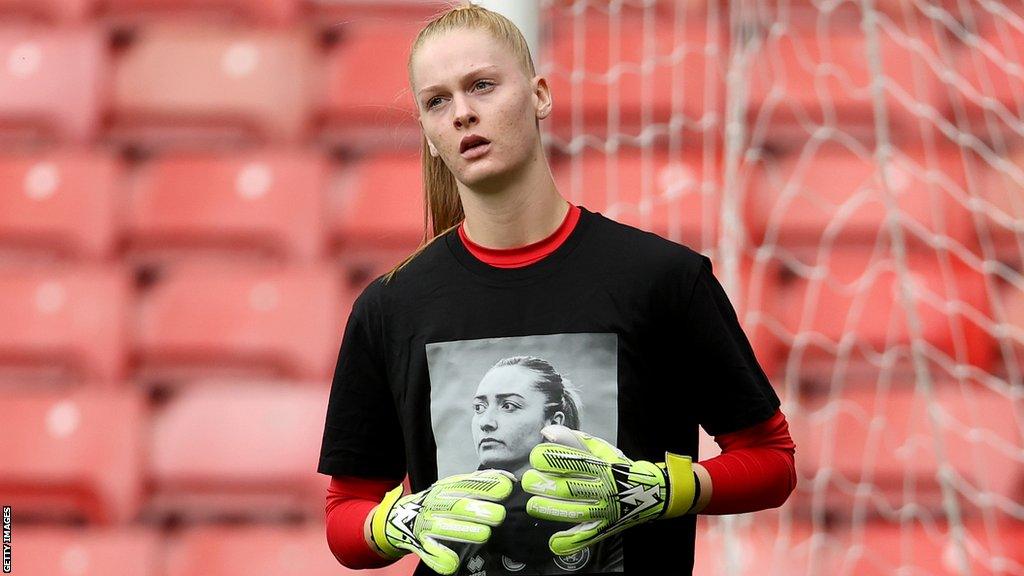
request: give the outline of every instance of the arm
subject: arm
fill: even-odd
[[[704,503],[696,508],[697,512],[715,515],[745,513],[781,506],[796,487],[797,479],[795,468],[795,445],[789,433],[785,415],[778,410],[772,418],[759,424],[733,433],[719,435],[714,438],[723,451],[721,455],[694,465],[695,471],[701,476],[698,466],[704,469],[709,493],[705,496],[704,478],[701,478],[701,499]]]
[[[354,569],[374,568],[387,565],[395,561],[378,553],[370,544],[369,521],[373,512],[386,493],[397,482],[390,480],[366,479],[346,476],[333,476],[328,489],[326,508],[326,529],[329,548],[342,565]]]

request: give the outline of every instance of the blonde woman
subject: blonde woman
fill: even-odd
[[[691,575],[697,515],[751,512],[781,505],[795,487],[794,448],[777,395],[758,362],[708,258],[684,246],[619,223],[565,200],[556,187],[541,144],[539,124],[552,113],[553,99],[546,79],[537,73],[523,36],[509,20],[480,6],[453,7],[429,22],[413,41],[408,77],[423,135],[422,152],[429,231],[422,246],[388,273],[370,283],[355,302],[344,332],[329,399],[318,471],[332,477],[327,506],[327,540],[339,562],[351,568],[382,567],[411,552],[422,560],[415,574],[574,574]],[[431,376],[426,349],[450,344],[555,337],[568,344],[590,336],[614,339],[614,364],[599,366],[612,377],[591,406],[599,406],[588,422],[615,423],[598,437],[551,422],[516,472],[490,467],[438,477],[465,447],[437,442],[451,426],[464,427],[466,422],[431,416],[436,392],[460,384]],[[516,489],[530,495],[524,506],[529,517],[563,528],[539,540],[528,522],[509,530],[511,498]],[[698,426],[714,436],[724,453],[697,463]],[[572,348],[582,366],[597,358],[597,351]],[[478,550],[495,547],[504,552],[484,555]],[[599,548],[618,550],[617,554],[596,554]],[[400,483],[408,474],[409,492]]]

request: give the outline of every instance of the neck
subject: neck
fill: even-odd
[[[538,145],[533,156],[522,169],[499,181],[491,181],[471,188],[458,182],[458,188],[465,216],[463,230],[472,242],[487,248],[502,249],[524,246],[541,240],[551,235],[563,221],[569,209],[569,204],[558,192],[543,152]]]

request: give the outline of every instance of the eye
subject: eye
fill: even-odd
[[[438,96],[433,98],[429,99],[426,104],[426,108],[429,109],[433,108],[436,102],[440,100]]]
[[[475,402],[473,406],[474,411],[476,414],[480,414],[484,412],[486,408],[486,407],[483,403],[479,402]]]
[[[494,83],[488,80],[478,80],[474,85],[474,87],[478,87],[482,84],[489,86],[493,86],[495,84]]]
[[[507,412],[512,412],[517,410],[521,407],[515,403],[510,401],[506,401],[501,404],[501,409]]]

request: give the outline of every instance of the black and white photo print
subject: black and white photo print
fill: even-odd
[[[507,470],[519,479],[529,467],[530,450],[543,440],[541,429],[550,424],[559,424],[606,439],[614,445],[617,440],[617,335],[613,333],[568,333],[430,343],[425,346],[431,385],[431,423],[437,447],[438,478],[488,468]],[[513,573],[528,569],[531,574],[556,574],[586,571],[621,572],[621,543],[617,537],[568,557],[555,557],[546,546],[549,536],[572,525],[536,520],[525,514],[527,495],[517,483],[513,494],[506,503],[507,520],[492,532],[491,540],[484,547],[465,547],[461,551],[464,575]]]

